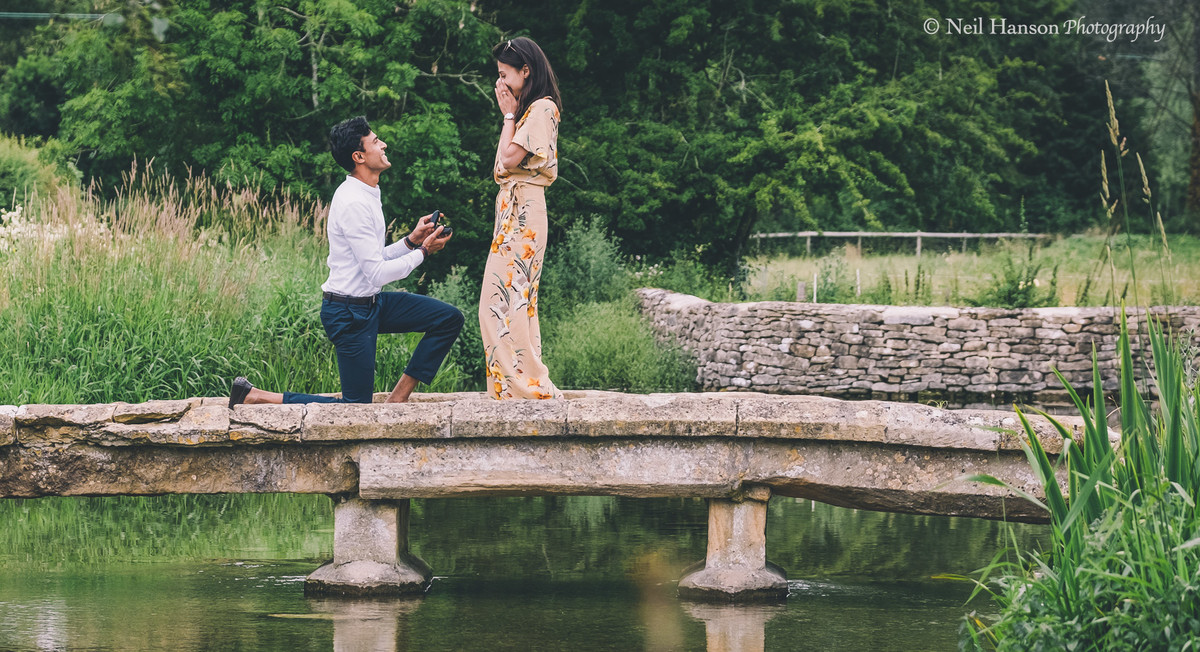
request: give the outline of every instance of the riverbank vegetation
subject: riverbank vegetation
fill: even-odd
[[[1052,538],[1048,549],[1019,552],[1019,561],[998,561],[981,571],[980,588],[991,592],[1003,610],[997,619],[973,617],[968,621],[971,640],[977,647],[1005,650],[1099,649],[1104,650],[1190,650],[1200,644],[1200,451],[1200,381],[1192,364],[1194,356],[1152,323],[1147,325],[1153,357],[1153,405],[1146,398],[1151,388],[1135,383],[1129,330],[1123,319],[1119,347],[1121,359],[1119,404],[1120,442],[1114,449],[1109,437],[1109,412],[1097,369],[1092,397],[1070,393],[1085,423],[1083,436],[1073,440],[1070,430],[1054,422],[1064,438],[1063,453],[1056,462],[1046,454],[1023,415],[1027,454],[1046,495],[1039,503],[1050,513]],[[1060,469],[1066,472],[1067,491],[1063,493],[1055,474]],[[984,476],[979,481],[1004,484]]]

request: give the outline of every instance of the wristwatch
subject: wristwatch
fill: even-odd
[[[504,114],[503,118],[505,119],[503,120],[515,120],[515,114],[511,112],[509,112]]]

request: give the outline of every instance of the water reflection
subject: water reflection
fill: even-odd
[[[365,599],[309,599],[308,604],[312,614],[330,618],[333,622],[333,652],[389,652],[408,649],[405,633],[408,629],[408,617],[420,607],[420,598]]]
[[[411,650],[497,650],[956,649],[958,624],[968,610],[987,610],[987,604],[964,605],[971,586],[929,579],[938,573],[968,573],[987,564],[1011,532],[1004,524],[983,521],[859,512],[787,499],[772,499],[768,517],[768,557],[788,570],[791,595],[785,605],[736,607],[682,603],[673,595],[681,569],[705,556],[707,509],[704,501],[597,498],[454,499],[414,501],[410,540],[415,552],[429,563],[440,578],[423,599],[355,600],[305,599],[302,580],[332,553],[332,509],[325,497],[219,496],[128,499],[61,499],[0,502],[0,650],[102,649]],[[1024,548],[1031,547],[1040,528],[1021,525],[1010,530]]]
[[[706,641],[706,652],[763,652],[765,648],[765,626],[768,621],[785,611],[785,607],[778,605],[734,605],[712,604],[685,604],[684,609],[692,617],[705,623]]]

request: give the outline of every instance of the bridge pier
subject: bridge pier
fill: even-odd
[[[409,552],[408,537],[410,506],[409,500],[367,500],[343,496],[334,498],[334,559],[310,574],[305,583],[305,594],[328,595],[397,595],[425,592],[433,572],[426,563]]]
[[[687,599],[728,602],[765,601],[785,599],[788,591],[785,573],[781,568],[767,561],[765,528],[770,489],[765,487],[754,487],[743,500],[710,499],[707,552],[705,561],[686,572],[679,584],[679,596]]]

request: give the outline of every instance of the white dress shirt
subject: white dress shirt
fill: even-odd
[[[425,258],[420,249],[410,250],[402,240],[389,246],[384,246],[386,230],[379,188],[370,186],[352,176],[348,176],[334,194],[330,207],[327,229],[330,252],[326,262],[331,272],[322,287],[324,291],[346,296],[365,297],[379,293],[385,285],[408,276]]]

